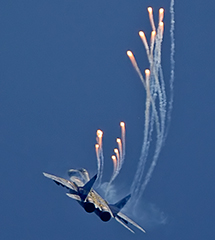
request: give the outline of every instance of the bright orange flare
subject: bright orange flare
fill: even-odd
[[[115,148],[114,151],[116,154],[119,152],[117,148]]]
[[[164,27],[164,23],[162,22],[160,22],[159,25],[160,27]]]
[[[120,138],[117,138],[116,141],[118,144],[119,154],[121,160],[121,158],[123,153],[122,152],[122,143]]]
[[[152,15],[153,10],[152,7],[148,7],[147,9],[150,15],[151,13]]]
[[[152,31],[151,34],[151,40],[150,43],[151,41],[150,49],[150,53],[152,57],[153,54],[154,47],[155,41],[156,31]]]
[[[99,159],[99,144],[95,144],[95,148],[96,154],[97,159]]]
[[[120,125],[121,127],[125,127],[125,123],[124,122],[120,122]]]
[[[128,53],[127,54],[134,68],[138,74],[140,78],[143,83],[144,84],[145,84],[144,81],[144,79],[140,70],[138,66],[134,56],[132,52],[130,50],[126,52]]]
[[[143,31],[139,31],[139,35],[145,47],[147,54],[149,53],[149,48],[146,37]]]
[[[149,69],[145,69],[145,75],[146,85],[146,89],[147,95],[150,95],[149,79],[150,75],[150,70]]]
[[[117,160],[115,155],[112,155],[111,157],[113,161],[114,167],[114,174],[117,168]]]
[[[136,66],[137,64],[133,54],[129,49],[127,52],[127,55],[132,63],[132,64],[136,70]]]
[[[164,9],[162,8],[160,8],[159,11],[160,14],[163,14],[164,13]]]
[[[145,69],[145,74],[147,78],[150,74],[150,70],[149,69]]]
[[[143,31],[139,31],[139,36],[141,37],[145,37],[145,35]]]
[[[161,36],[163,36],[164,27],[164,23],[163,22],[159,22],[159,28],[161,32]]]
[[[114,150],[114,151],[116,155],[117,159],[117,166],[119,164],[120,158],[119,151],[116,147]]]
[[[127,54],[129,58],[132,57],[133,57],[133,53],[129,50],[128,49]]]
[[[144,83],[144,80],[141,72],[138,66],[135,58],[132,52],[130,50],[126,52],[128,53],[127,54],[134,68],[139,76],[142,82],[143,81]]]
[[[97,138],[96,139],[99,146],[99,149],[102,150],[102,139],[103,133],[99,128],[96,133],[97,133]]]
[[[122,143],[120,138],[117,138],[116,141],[118,144],[118,146],[120,154],[121,156],[122,150]]]
[[[121,154],[123,155],[120,156],[122,160],[122,162],[125,154],[125,123],[123,122],[120,123],[121,128],[121,132],[122,146],[122,153]]]
[[[159,10],[159,22],[162,22],[163,20],[164,14],[164,10],[165,9],[161,8]]]
[[[156,31],[152,31],[151,34],[151,42],[154,41],[156,35]]]
[[[154,31],[156,30],[154,22],[153,13],[153,9],[150,7],[148,7],[149,17],[152,28],[153,32]]]
[[[136,66],[136,61],[132,52],[130,50],[127,54],[134,67]]]
[[[97,130],[97,135],[100,139],[101,137],[102,139],[103,133],[101,130]]]

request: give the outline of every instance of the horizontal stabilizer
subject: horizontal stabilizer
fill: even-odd
[[[131,194],[129,194],[129,195],[125,197],[116,203],[114,204],[110,204],[109,206],[111,210],[112,211],[114,216],[116,216],[117,213],[123,208],[130,198],[131,196]]]
[[[116,216],[115,219],[126,228],[133,233],[135,233],[132,229],[127,226],[121,219]]]
[[[66,193],[67,196],[75,200],[80,201],[81,201],[81,200],[80,196],[76,194]]]
[[[121,212],[119,212],[116,217],[119,218],[123,223],[124,221],[124,225],[125,223],[127,227],[127,224],[130,224],[134,226],[140,230],[145,233],[145,230],[140,226],[124,214]]]
[[[114,204],[114,206],[115,206],[120,210],[123,208],[130,198],[131,196],[131,194],[129,194],[129,195],[125,197],[121,200]]]

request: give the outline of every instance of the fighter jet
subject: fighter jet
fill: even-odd
[[[116,220],[133,233],[135,232],[128,226],[130,224],[136,227],[140,230],[145,233],[145,230],[136,223],[121,212],[121,210],[129,200],[131,195],[130,194],[121,200],[114,204],[110,204],[97,193],[93,188],[95,182],[98,175],[96,175],[90,179],[89,175],[86,169],[82,169],[78,170],[74,169],[70,169],[68,173],[71,180],[67,180],[47,173],[43,173],[45,177],[52,179],[57,185],[64,187],[70,191],[66,195],[75,200],[84,208],[86,212],[91,213],[93,212],[100,217],[101,220],[105,222],[109,221],[112,218],[116,219]]]

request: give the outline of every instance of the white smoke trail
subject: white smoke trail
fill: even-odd
[[[143,175],[146,162],[148,154],[151,138],[151,135],[153,131],[153,124],[155,120],[155,122],[158,136],[159,134],[160,136],[160,128],[159,117],[156,109],[155,102],[156,97],[153,98],[151,93],[149,92],[154,92],[155,87],[153,74],[152,76],[151,74],[149,79],[149,70],[144,71],[148,73],[148,76],[146,73],[146,78],[149,82],[147,87],[146,82],[143,77],[139,68],[132,52],[127,50],[127,54],[131,61],[133,66],[134,67],[142,82],[146,91],[147,95],[146,99],[145,114],[144,134],[144,138],[142,147],[140,160],[138,164],[137,172],[136,173],[131,187],[132,195],[133,196],[135,196],[138,192],[141,185]],[[139,34],[144,45],[146,49],[147,54],[150,64],[150,69],[152,69],[153,63],[153,53],[149,53],[149,49],[147,41],[144,32],[140,31]],[[152,34],[152,40],[155,44],[154,39],[154,35],[156,34]],[[151,45],[150,52],[154,47],[151,42]],[[149,124],[151,121],[150,127],[149,129]],[[154,121],[151,120],[153,119]]]
[[[142,195],[147,185],[150,180],[155,167],[157,163],[160,152],[166,136],[165,131],[165,124],[166,116],[165,111],[166,113],[165,107],[166,109],[166,103],[164,102],[165,104],[161,107],[160,112],[162,116],[160,120],[164,122],[161,124],[163,127],[162,131],[161,138],[157,140],[156,148],[155,151],[151,165],[146,175],[144,182],[141,187],[140,193],[140,197]],[[171,18],[170,36],[171,38],[171,46],[170,61],[171,67],[170,86],[170,96],[168,113],[167,117],[168,117],[167,121],[170,122],[172,108],[173,106],[173,93],[174,73],[174,68],[175,64],[174,59],[175,46],[174,39],[174,0],[171,0],[170,8]],[[165,89],[161,65],[159,66],[160,70],[160,76],[162,87],[163,94],[165,94]]]
[[[97,179],[96,184],[97,182],[97,186],[98,188],[101,184],[102,175],[103,169],[102,171],[103,167],[102,160],[100,156],[100,153],[98,153],[100,152],[96,153],[97,161]],[[99,151],[99,150],[96,149],[96,151]]]
[[[121,128],[121,132],[122,148],[122,155],[120,157],[119,171],[120,171],[124,162],[125,158],[125,152],[126,154],[125,150],[126,146],[125,143],[126,145],[125,138],[125,123],[123,122],[120,123]]]
[[[155,103],[158,92],[160,103],[162,102],[162,94],[158,78],[158,67],[160,63],[161,55],[162,31],[159,25],[158,29],[158,33],[154,41],[155,31],[153,29],[151,40],[150,54],[149,55],[146,47],[146,51],[150,65],[150,70],[151,74],[150,79],[150,85],[148,82],[148,89],[146,88],[147,95],[146,102],[145,118],[144,135],[143,144],[140,158],[137,169],[131,188],[132,192],[132,196],[136,199],[140,194],[140,188],[142,180],[144,170],[148,155],[149,147],[150,147],[151,135],[153,131],[153,127],[154,121],[156,122],[157,134],[159,140],[160,138],[160,125]],[[160,104],[160,109],[163,109],[163,104]],[[152,16],[150,16],[150,21],[153,22]],[[150,109],[150,101],[152,104],[152,109]],[[145,39],[141,38],[144,43]],[[149,46],[145,42],[144,45]],[[150,132],[149,129],[149,123],[150,125]],[[154,49],[154,55],[152,54]],[[155,43],[155,49],[154,45]]]
[[[119,138],[116,139],[117,144],[118,142],[118,148],[120,149],[115,148],[114,151],[116,155],[117,156],[113,155],[112,158],[114,166],[113,173],[107,186],[105,193],[105,197],[107,197],[109,193],[110,188],[112,183],[118,175],[119,174],[125,159],[125,124],[124,122],[120,122],[121,130],[121,139]]]
[[[145,165],[147,158],[150,141],[149,143],[149,132],[150,114],[150,95],[149,97],[150,91],[148,95],[147,93],[145,108],[145,117],[144,134],[143,143],[141,152],[141,156],[139,161],[137,171],[131,187],[133,194],[131,195],[136,195],[141,183],[141,181],[143,174]]]
[[[171,44],[170,65],[171,63],[170,88],[170,95],[168,105],[168,111],[166,111],[167,99],[166,94],[165,85],[161,63],[161,48],[163,36],[163,23],[160,21],[155,40],[155,44],[154,53],[148,54],[147,47],[146,50],[147,54],[150,65],[151,76],[150,77],[150,90],[152,107],[149,109],[146,102],[145,118],[144,135],[143,144],[137,170],[132,184],[131,189],[133,197],[133,203],[137,204],[145,189],[152,176],[152,174],[157,163],[160,152],[166,137],[168,125],[170,121],[171,117],[171,113],[173,105],[173,94],[174,72],[174,54],[175,50],[174,35],[174,0],[171,0],[170,6],[171,22],[170,32]],[[156,124],[157,134],[155,149],[153,155],[151,164],[146,174],[144,181],[141,186],[144,170],[148,155],[154,123]],[[158,110],[156,109],[156,105],[159,105]],[[151,47],[153,52],[153,47],[152,42]],[[145,47],[148,45],[144,43]],[[159,113],[159,118],[158,115],[158,111]]]
[[[97,139],[97,144],[95,146],[97,161],[97,168],[98,166],[97,175],[98,173],[97,178],[97,186],[98,188],[101,184],[102,177],[103,173],[104,163],[104,157],[103,153],[102,142],[103,132],[101,130],[97,130],[97,136],[96,141]]]
[[[167,114],[167,126],[165,138],[166,138],[168,131],[171,119],[171,115],[173,107],[173,103],[174,91],[173,86],[174,88],[174,80],[175,72],[174,74],[175,68],[175,62],[174,58],[175,50],[175,40],[174,35],[175,25],[175,21],[174,4],[174,0],[171,0],[170,7],[171,22],[170,31],[171,48],[170,57],[170,68],[171,66],[170,75],[170,96],[168,109]]]
[[[167,103],[167,99],[164,79],[161,61],[161,49],[163,37],[163,9],[159,9],[159,24],[156,35],[152,12],[152,8],[149,12],[150,21],[153,27],[153,31],[151,35],[151,39],[150,50],[145,35],[142,31],[138,32],[145,47],[150,66],[150,70],[145,70],[146,78],[144,79],[132,52],[127,50],[127,55],[128,55],[145,88],[146,92],[145,113],[144,132],[142,149],[135,176],[131,186],[132,198],[131,202],[136,206],[152,176],[152,174],[157,163],[159,155],[165,140],[169,123],[171,118],[171,113],[173,105],[173,94],[174,72],[175,65],[174,58],[175,47],[174,32],[174,0],[171,0],[170,7],[171,20],[170,33],[171,45],[170,62],[171,66],[170,83],[170,91],[168,105],[168,111],[166,111]],[[112,187],[112,183],[119,173],[122,167],[125,157],[125,127],[124,123],[120,123],[122,130],[121,139],[117,139],[119,149],[115,149],[116,156],[112,156],[114,167],[113,173],[109,183],[105,183],[105,196],[109,197],[109,192]],[[97,182],[100,187],[101,182],[104,164],[104,159],[102,145],[102,134],[98,134],[99,129],[97,132],[97,138],[96,151],[98,166],[98,177]],[[143,181],[143,176],[147,160],[154,129],[154,124],[155,126],[157,135],[154,152],[151,163]]]

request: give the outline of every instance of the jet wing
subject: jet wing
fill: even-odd
[[[125,201],[130,198],[130,195],[129,195],[114,205],[110,205],[94,190],[92,189],[86,199],[86,201],[89,201],[93,203],[97,209],[102,210],[108,211],[111,215],[112,219],[113,218],[121,224],[126,228],[133,233],[136,233],[129,227],[129,223],[143,232],[145,233],[145,230],[132,220],[124,214],[122,212],[118,212],[117,210],[116,214],[114,213],[115,211],[116,210],[112,207],[115,206],[115,207],[119,206],[123,207],[125,205]],[[81,201],[81,199],[78,195],[74,194],[67,193],[66,195],[78,201]],[[112,208],[114,210],[112,212]]]
[[[115,218],[118,222],[119,222],[125,227],[131,231],[133,232],[133,230],[131,230],[128,226],[128,224],[130,224],[134,226],[140,230],[145,233],[145,230],[132,220],[124,214],[122,212],[118,212]]]
[[[74,183],[68,180],[52,175],[47,173],[43,173],[45,177],[52,179],[55,183],[64,187],[67,187],[65,188],[75,191],[76,193],[78,189],[77,187]]]
[[[116,216],[115,218],[116,220],[117,221],[130,231],[133,233],[135,233],[132,229],[127,226],[122,220],[119,220],[121,219]]]
[[[107,211],[110,213],[112,218],[113,218],[121,224],[126,228],[133,233],[136,233],[129,227],[129,223],[143,232],[145,233],[145,230],[140,226],[124,214],[121,212],[117,212],[117,214],[114,214],[112,211],[112,205],[110,208],[110,206],[95,190],[91,190],[89,194],[86,199],[87,202],[88,200],[94,204],[96,208]],[[74,194],[67,193],[67,197],[68,196],[78,201],[81,201],[81,198],[78,196]],[[125,197],[127,198],[131,197],[129,196]],[[117,204],[118,204],[121,202],[119,201]],[[122,202],[124,200],[123,198]]]
[[[78,177],[80,179],[82,179],[84,184],[90,180],[89,174],[87,170],[83,168],[81,169],[71,169],[68,171],[68,175],[69,175],[71,181],[73,181],[73,177],[77,178]]]
[[[109,204],[109,206],[116,220],[129,230],[134,233],[134,231],[127,225],[130,224],[134,226],[140,230],[145,233],[145,230],[132,220],[126,216],[126,215],[121,212],[121,210],[126,204],[129,200],[131,196],[131,194],[128,195],[116,203],[114,204]]]
[[[81,200],[80,196],[76,194],[66,193],[67,196],[77,201],[81,202]]]

